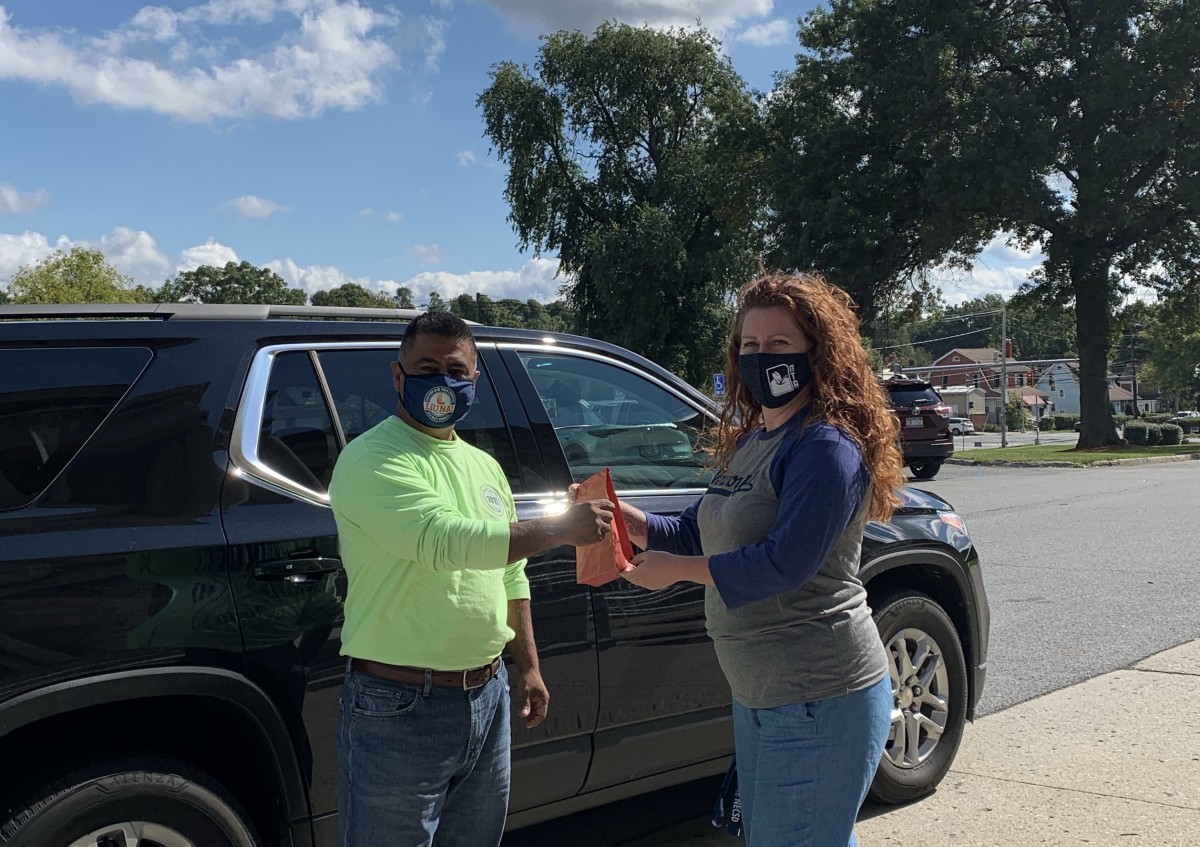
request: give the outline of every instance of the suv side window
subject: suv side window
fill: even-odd
[[[38,497],[73,458],[127,392],[151,359],[151,351],[144,348],[66,348],[58,349],[0,349],[0,486],[0,510],[20,508]]]
[[[347,442],[391,415],[397,407],[397,397],[393,387],[390,367],[396,356],[396,347],[373,349],[322,350],[318,354],[318,358],[337,411]],[[515,494],[524,490],[515,449],[495,392],[482,361],[478,366],[481,372],[476,391],[476,400],[469,414],[455,426],[456,433],[469,443],[494,457],[502,468]]]
[[[616,365],[588,357],[565,354],[547,354],[519,351],[518,355],[535,388],[555,430],[576,482],[581,481],[605,467],[610,468],[615,489],[706,488],[713,474],[706,467],[708,455],[700,445],[701,434],[708,421],[705,415],[662,387],[644,377]]]
[[[258,458],[276,472],[312,491],[325,492],[331,478],[337,455],[340,450],[334,424],[309,353],[305,351],[290,351],[277,354],[272,364],[258,444]]]

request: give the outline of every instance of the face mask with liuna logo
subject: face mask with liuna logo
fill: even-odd
[[[473,380],[459,380],[447,374],[409,374],[400,367],[405,377],[403,389],[398,395],[402,406],[419,424],[434,429],[441,429],[454,425],[465,417],[475,401],[475,385]]]
[[[750,393],[761,406],[772,409],[782,407],[792,400],[811,380],[812,374],[809,356],[805,353],[758,353],[740,355],[738,361],[739,374]]]

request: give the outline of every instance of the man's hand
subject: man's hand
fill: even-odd
[[[527,729],[533,729],[545,720],[548,710],[550,695],[539,671],[533,670],[519,672],[517,683],[516,699],[520,716],[523,720]]]
[[[576,546],[586,546],[604,540],[611,530],[611,523],[613,519],[614,505],[607,499],[572,504],[562,513],[554,518],[556,525],[556,538],[559,542]]]

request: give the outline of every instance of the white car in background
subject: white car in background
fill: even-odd
[[[954,435],[970,435],[976,433],[970,418],[957,418],[951,417],[949,420],[949,430]]]

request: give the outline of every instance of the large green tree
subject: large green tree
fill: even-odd
[[[8,292],[12,302],[20,304],[95,303],[127,303],[144,302],[145,298],[135,286],[131,278],[110,265],[102,251],[80,247],[75,247],[68,251],[58,250],[34,265],[20,267],[10,282]]]
[[[800,30],[805,51],[771,103],[772,181],[785,182],[776,192],[777,233],[810,245],[800,258],[813,257],[839,281],[893,295],[914,275],[946,259],[967,263],[997,229],[1015,232],[1023,245],[1039,244],[1047,257],[1030,290],[1048,304],[1075,309],[1081,385],[1082,448],[1117,441],[1107,401],[1107,371],[1114,309],[1133,281],[1151,285],[1169,297],[1181,295],[1200,281],[1200,79],[1200,5],[1178,0],[927,0],[834,0],[828,10],[812,13]]]
[[[412,309],[416,309],[413,293],[408,287],[400,286],[395,293],[393,298],[394,304],[397,308]]]
[[[371,291],[356,283],[346,283],[330,290],[316,292],[311,297],[311,304],[317,306],[328,306],[382,308],[397,308],[397,303],[393,297],[375,291]]]
[[[534,71],[506,62],[492,69],[490,86],[479,97],[488,136],[508,170],[505,194],[521,248],[557,253],[566,282],[565,292],[579,332],[625,345],[700,383],[720,364],[731,292],[754,273],[760,245],[760,203],[751,144],[758,121],[753,99],[714,39],[703,30],[667,31],[605,23],[592,35],[563,31],[544,38]]]
[[[308,298],[303,290],[290,288],[280,276],[270,269],[257,267],[246,260],[240,263],[228,262],[222,267],[203,265],[193,270],[181,272],[176,277],[165,282],[156,295],[159,302],[167,303],[182,302],[220,304],[305,305]]]

